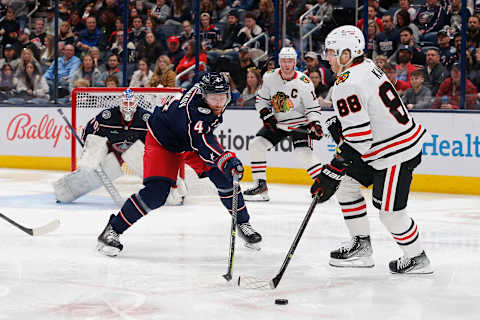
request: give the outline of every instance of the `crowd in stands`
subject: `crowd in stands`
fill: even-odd
[[[12,103],[50,102],[54,95],[54,67],[58,67],[58,97],[67,100],[75,87],[103,87],[123,85],[122,59],[126,56],[126,86],[139,87],[187,87],[191,85],[193,73],[190,68],[196,63],[196,42],[193,25],[195,19],[194,0],[157,0],[129,1],[128,9],[127,34],[124,35],[123,0],[59,0],[60,13],[58,43],[54,39],[54,9],[47,6],[51,1],[40,1],[38,12],[29,18],[28,13],[34,4],[34,0],[0,0],[0,101]],[[363,21],[363,10],[359,7],[357,27],[367,28],[366,55],[383,70],[402,96],[408,109],[444,108],[459,109],[460,101],[461,0],[368,0],[368,22]],[[232,104],[252,107],[264,73],[274,68],[273,50],[274,46],[274,6],[272,0],[200,0],[200,25],[199,46],[200,70],[228,72],[233,89]],[[331,107],[329,91],[336,79],[327,62],[320,59],[323,42],[329,31],[343,22],[336,18],[336,12],[343,11],[340,0],[290,0],[286,9],[286,40],[282,45],[295,47],[299,53],[298,69],[308,74],[312,81],[321,106]],[[480,109],[480,29],[480,5],[470,0],[467,9],[466,105],[466,109]],[[306,40],[300,49],[300,29],[305,34],[313,30],[311,38]],[[54,45],[58,45],[59,59],[54,61]],[[312,8],[310,12],[301,22],[299,17]],[[124,37],[127,44],[124,52]]]

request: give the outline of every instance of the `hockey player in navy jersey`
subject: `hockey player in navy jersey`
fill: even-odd
[[[125,162],[139,177],[143,177],[143,157],[145,138],[147,131],[147,122],[152,113],[137,106],[139,100],[131,89],[126,89],[122,94],[122,99],[118,106],[105,109],[89,121],[81,137],[85,145],[81,156],[78,162],[78,169],[65,175],[53,184],[57,202],[68,203],[73,201],[93,190],[102,186],[100,178],[95,174],[94,169],[101,166],[107,175],[113,181],[124,173],[120,166]],[[170,204],[178,205],[182,203],[182,197],[176,188],[168,200]],[[180,181],[181,185],[183,191],[183,181]]]
[[[233,174],[243,176],[243,165],[233,152],[223,150],[213,133],[215,129],[222,121],[222,115],[230,99],[231,93],[229,83],[225,76],[219,73],[205,73],[200,78],[198,82],[184,94],[180,100],[175,100],[162,107],[157,107],[148,122],[148,131],[145,142],[144,169],[144,188],[134,194],[126,201],[117,215],[111,215],[106,227],[99,236],[97,248],[101,253],[111,256],[115,256],[124,248],[118,237],[137,221],[151,211],[164,205],[170,190],[176,179],[179,166],[183,160],[195,170],[199,176],[207,176],[217,188],[222,204],[230,211],[232,206],[233,184]],[[261,235],[253,229],[249,222],[249,215],[240,192],[238,200],[237,228],[240,236],[249,244],[259,243],[262,239]]]
[[[330,253],[330,265],[340,267],[374,267],[374,262],[365,200],[362,194],[361,186],[373,186],[372,196],[373,204],[379,211],[379,218],[405,255],[389,263],[389,268],[392,273],[424,274],[433,272],[419,236],[419,229],[416,223],[406,212],[410,185],[413,172],[420,162],[423,142],[426,135],[426,129],[411,117],[397,92],[386,76],[371,60],[365,59],[364,52],[365,43],[362,32],[354,26],[343,26],[335,29],[326,37],[327,58],[338,77],[332,90],[332,100],[336,116],[327,121],[327,127],[338,145],[336,154],[330,164],[323,166],[311,189],[312,194],[321,202],[328,200],[335,192],[344,216],[344,220],[352,238],[351,242]]]

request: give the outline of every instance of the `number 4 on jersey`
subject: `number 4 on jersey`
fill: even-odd
[[[194,128],[193,128],[198,134],[202,134],[204,129],[203,125],[203,121],[198,121],[194,126]]]

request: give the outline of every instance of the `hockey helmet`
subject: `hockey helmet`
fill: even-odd
[[[325,43],[325,51],[322,55],[323,59],[327,60],[328,54],[327,56],[328,50],[333,50],[336,56],[338,62],[340,66],[345,66],[340,63],[340,57],[345,50],[349,50],[351,58],[345,65],[349,63],[354,59],[363,55],[364,54],[365,42],[364,35],[360,29],[352,25],[345,25],[336,28],[329,33],[326,38]]]
[[[212,96],[222,94],[226,94],[226,98],[222,102],[224,109],[230,101],[231,97],[231,92],[229,80],[227,79],[227,75],[217,72],[207,72],[202,75],[199,80],[198,84],[202,93],[204,100],[210,105],[214,101],[210,100]]]
[[[292,47],[283,47],[280,51],[278,57],[280,59],[286,58],[297,59],[297,55],[296,50]]]
[[[122,93],[122,103],[120,107],[120,110],[125,121],[131,121],[133,118],[133,116],[136,111],[137,107],[137,103],[138,101],[135,95],[134,91],[129,88]]]

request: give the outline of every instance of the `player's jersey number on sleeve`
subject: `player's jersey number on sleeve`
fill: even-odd
[[[357,96],[358,95],[352,95],[348,97],[346,98],[348,99],[341,99],[337,100],[337,108],[340,116],[343,117],[347,116],[350,112],[355,113],[361,110],[362,107]]]

